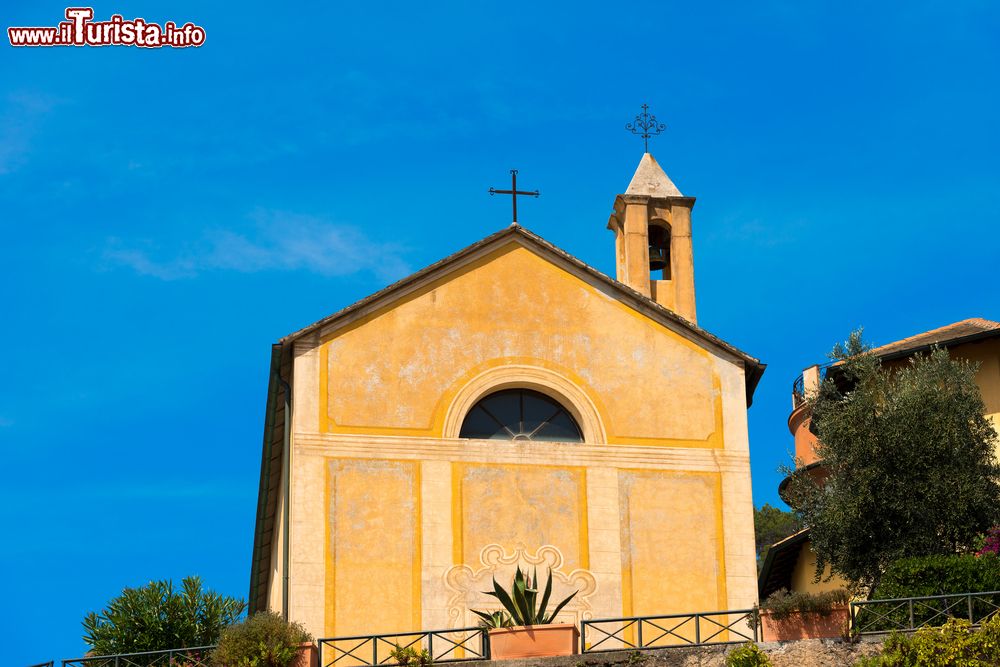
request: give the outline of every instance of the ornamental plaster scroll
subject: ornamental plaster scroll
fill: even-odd
[[[567,573],[560,570],[564,563],[564,556],[557,547],[550,545],[541,546],[536,552],[530,553],[521,545],[509,551],[499,544],[489,544],[480,551],[480,568],[474,569],[466,564],[454,565],[445,572],[444,579],[449,595],[447,610],[450,627],[469,627],[478,625],[480,619],[471,613],[469,609],[494,610],[501,608],[495,597],[487,595],[482,591],[493,590],[493,576],[508,590],[517,568],[533,572],[537,568],[538,578],[544,582],[550,569],[553,576],[553,587],[549,609],[576,590],[580,592],[561,610],[558,618],[560,622],[575,623],[593,618],[592,596],[597,592],[597,581],[592,573],[585,569],[575,569]]]

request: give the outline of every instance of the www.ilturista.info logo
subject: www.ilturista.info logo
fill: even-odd
[[[179,27],[171,20],[161,26],[155,23],[148,23],[142,18],[127,20],[115,13],[108,21],[92,21],[94,13],[91,7],[70,7],[65,10],[66,20],[53,27],[9,27],[7,31],[11,45],[17,47],[88,46],[135,46],[147,48],[170,47],[199,47],[206,41],[205,29],[189,22]]]

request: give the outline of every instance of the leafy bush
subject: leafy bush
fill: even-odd
[[[912,606],[912,623],[917,626],[930,623],[939,624],[951,616],[968,618],[970,610],[966,601],[957,594],[985,592],[1000,590],[1000,556],[989,554],[979,557],[969,554],[951,554],[902,559],[890,565],[875,592],[874,599],[891,599],[956,594],[952,597],[915,601]],[[860,608],[855,623],[866,631],[886,631],[907,627],[911,624],[910,606],[898,602]],[[992,596],[977,596],[972,599],[972,619],[979,620],[991,614],[1000,602],[1000,595]]]
[[[761,610],[769,612],[772,619],[777,620],[784,620],[797,613],[813,613],[828,617],[835,606],[846,604],[850,598],[848,591],[840,589],[815,594],[806,592],[790,592],[785,589],[780,589],[768,597],[761,606]]]
[[[978,556],[967,554],[916,557],[897,560],[888,567],[875,591],[875,598],[880,599],[942,595],[956,593],[996,591],[1000,590],[1000,556],[989,554]]]
[[[295,658],[300,650],[299,644],[311,641],[312,637],[300,624],[287,622],[278,614],[269,611],[258,613],[241,623],[229,627],[224,630],[212,658],[212,664],[218,667],[287,667]]]
[[[855,667],[951,667],[957,665],[968,667],[988,667],[1000,664],[1000,615],[995,615],[983,623],[979,631],[974,631],[968,620],[950,619],[943,627],[923,628],[910,636],[894,633],[888,638],[881,654],[855,663]]]
[[[412,646],[403,647],[396,643],[394,648],[390,653],[390,657],[397,661],[398,665],[402,667],[424,667],[433,663],[433,658],[427,649],[422,649],[418,651]]]
[[[732,650],[726,654],[725,663],[726,667],[770,667],[772,664],[767,655],[753,642],[749,642]]]
[[[121,595],[111,600],[102,612],[89,612],[82,621],[85,631],[84,640],[90,647],[92,655],[105,655],[204,646],[217,643],[223,628],[237,621],[244,612],[246,605],[244,601],[203,589],[201,579],[197,577],[184,578],[180,591],[176,590],[170,580],[153,582],[138,588],[126,588]]]
[[[534,572],[533,577],[529,577],[518,567],[509,593],[502,588],[494,577],[493,582],[494,590],[485,593],[498,599],[515,626],[526,626],[551,624],[556,616],[562,609],[579,591],[576,591],[562,601],[547,615],[546,611],[552,589],[552,571],[549,571],[546,586],[540,602],[536,602],[538,593],[537,586],[537,568]],[[471,610],[487,624],[495,621],[495,613]]]

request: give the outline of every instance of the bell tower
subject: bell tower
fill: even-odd
[[[657,302],[692,323],[696,323],[693,254],[691,234],[691,212],[696,199],[683,196],[650,153],[645,152],[625,193],[617,196],[607,227],[615,233],[617,280]]]

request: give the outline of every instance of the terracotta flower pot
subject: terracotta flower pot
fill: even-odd
[[[319,659],[317,645],[312,642],[305,642],[300,644],[300,651],[293,661],[290,663],[289,667],[318,667]]]
[[[498,660],[506,659],[573,655],[579,652],[579,630],[575,624],[548,624],[550,625],[524,626],[492,629],[488,632],[490,640],[491,659]]]
[[[829,614],[825,615],[817,613],[805,613],[797,612],[786,618],[779,620],[771,618],[771,612],[763,609],[760,613],[763,641],[786,641],[806,639],[838,638],[842,636],[849,622],[849,608],[846,604],[833,607]]]

